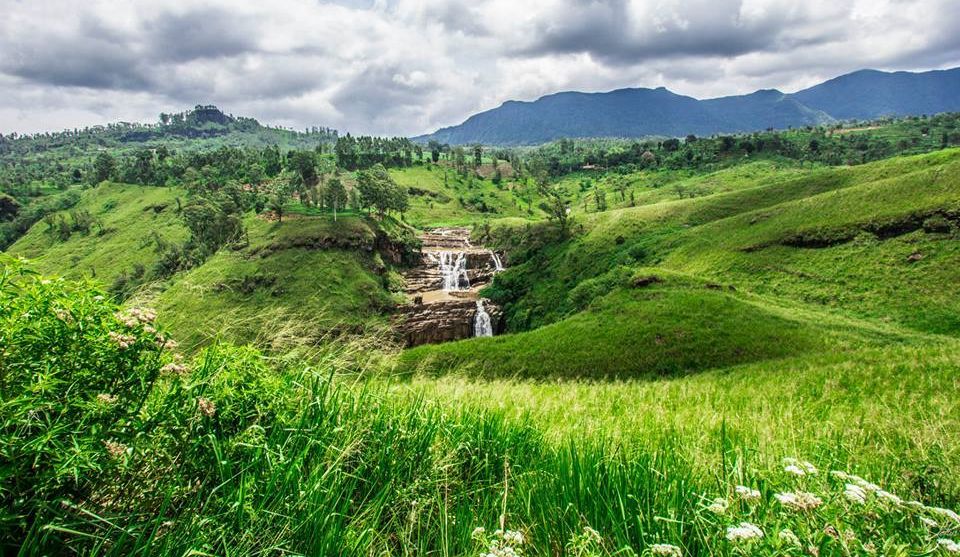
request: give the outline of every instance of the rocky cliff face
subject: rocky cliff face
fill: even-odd
[[[486,248],[470,245],[468,229],[460,228],[433,229],[420,237],[423,243],[419,264],[405,273],[406,292],[413,302],[402,308],[398,318],[398,330],[403,336],[408,346],[457,340],[474,337],[478,292],[491,281],[497,269],[495,254]],[[490,301],[484,299],[484,306],[490,317],[494,335],[502,331],[502,310]]]

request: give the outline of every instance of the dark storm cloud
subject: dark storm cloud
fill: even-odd
[[[408,71],[397,65],[381,65],[367,68],[342,85],[330,100],[337,109],[354,117],[375,120],[410,106],[420,104],[435,84],[429,81],[425,73],[416,70]]]
[[[159,111],[177,111],[198,103],[219,104],[231,112],[294,126],[328,125],[355,132],[391,134],[418,133],[460,122],[474,112],[491,108],[509,99],[531,100],[556,91],[666,86],[677,92],[701,98],[747,92],[764,87],[792,91],[859,68],[923,70],[960,64],[960,13],[953,0],[509,0],[276,0],[270,2],[231,0],[0,0],[0,131],[32,131],[126,119],[152,120]]]
[[[636,9],[636,3],[625,0],[570,0],[565,8],[533,26],[530,39],[515,51],[518,55],[535,56],[570,53],[587,53],[596,59],[615,65],[631,65],[654,59],[668,59],[688,57],[730,58],[757,51],[776,51],[829,41],[837,36],[831,25],[823,25],[811,36],[792,35],[790,31],[804,18],[789,11],[770,13],[755,17],[744,17],[742,11],[744,2],[740,0],[697,0],[671,5],[650,4],[661,9],[650,10]]]
[[[230,57],[257,50],[257,25],[255,20],[227,10],[208,8],[201,8],[181,13],[163,13],[154,20],[146,22],[144,27],[150,55],[157,61],[184,62],[199,59]]]
[[[100,89],[142,89],[150,85],[141,70],[141,60],[136,52],[127,44],[115,40],[78,33],[74,35],[37,36],[33,39],[2,45],[5,53],[0,62],[0,71],[36,82],[57,86],[70,86]]]

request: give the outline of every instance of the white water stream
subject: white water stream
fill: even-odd
[[[496,252],[491,251],[491,255],[495,266],[495,272],[500,272],[504,270],[501,260],[499,256]]]
[[[468,290],[470,286],[466,265],[467,259],[463,252],[448,252],[444,251],[437,254],[429,253],[428,256],[432,262],[438,264],[443,282],[442,290],[446,292],[464,290]]]
[[[489,337],[493,336],[493,332],[491,319],[484,307],[482,298],[476,301],[477,311],[474,320],[474,337]]]

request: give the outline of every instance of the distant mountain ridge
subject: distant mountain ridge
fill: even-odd
[[[541,143],[565,137],[624,137],[706,135],[814,125],[840,120],[860,119],[960,111],[960,68],[916,73],[863,70],[844,75],[792,94],[766,88],[750,94],[701,100],[675,93],[664,88],[629,88],[600,93],[564,92],[547,95],[533,101],[507,101],[497,108],[473,115],[460,125],[442,128],[433,133],[413,138],[425,142],[431,140],[453,144],[477,143],[512,145]]]

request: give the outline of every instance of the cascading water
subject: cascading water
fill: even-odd
[[[491,252],[492,259],[494,263],[495,267],[494,272],[500,272],[504,270],[501,260],[499,256],[496,252]]]
[[[482,299],[478,299],[476,302],[477,309],[474,320],[474,337],[488,337],[493,336],[493,332],[491,319],[484,307]]]
[[[469,289],[469,279],[466,268],[467,258],[463,252],[454,253],[452,252],[440,252],[438,258],[431,256],[438,264],[443,281],[443,291],[458,291],[462,289]]]

